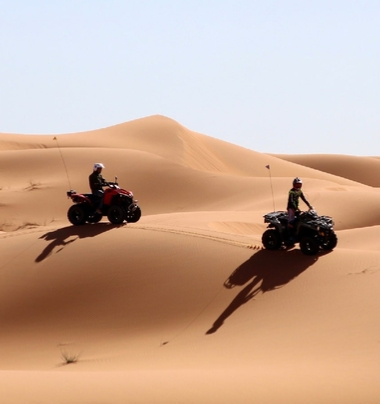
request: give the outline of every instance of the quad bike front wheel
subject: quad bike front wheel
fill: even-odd
[[[86,207],[82,204],[75,204],[70,207],[67,213],[68,220],[74,225],[84,225],[87,219],[87,211]]]
[[[316,255],[319,251],[319,243],[317,238],[315,237],[310,236],[306,236],[301,239],[299,243],[301,251],[306,255]]]
[[[327,251],[331,251],[332,250],[336,247],[338,239],[335,233],[332,233],[329,238],[328,241],[322,244],[321,245],[322,249]]]
[[[278,231],[273,229],[268,229],[263,233],[262,238],[262,242],[265,248],[269,250],[276,250],[280,249],[282,243],[281,241],[281,237]]]
[[[136,207],[135,210],[131,211],[126,213],[126,221],[129,223],[134,223],[138,221],[140,219],[141,215],[141,211],[140,207]]]
[[[111,205],[108,210],[107,216],[109,221],[113,224],[121,224],[126,218],[126,214],[125,210],[121,206],[115,205]]]

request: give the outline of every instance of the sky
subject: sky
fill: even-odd
[[[245,0],[0,0],[0,133],[35,134],[63,134],[97,129],[157,114],[172,118],[191,130],[263,153],[306,154],[342,154],[362,156],[380,156],[380,1],[376,0]]]

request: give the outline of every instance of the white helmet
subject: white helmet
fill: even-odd
[[[301,188],[302,186],[302,181],[299,177],[295,177],[297,178],[294,178],[293,182],[293,186],[297,188]]]
[[[93,169],[93,171],[95,171],[99,168],[105,168],[105,166],[101,163],[95,163]]]

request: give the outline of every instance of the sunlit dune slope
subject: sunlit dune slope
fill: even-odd
[[[253,220],[261,220],[262,214],[269,210],[285,208],[287,192],[292,178],[297,175],[305,179],[305,191],[309,199],[321,213],[332,215],[337,218],[337,224],[341,229],[380,223],[377,216],[369,215],[361,209],[360,199],[364,196],[374,204],[378,203],[378,194],[371,188],[354,181],[240,147],[190,131],[171,119],[160,116],[154,116],[95,131],[57,136],[55,141],[53,136],[0,135],[4,149],[0,153],[0,183],[3,208],[0,213],[0,220],[20,225],[27,223],[45,224],[55,220],[65,220],[65,215],[70,202],[65,196],[68,189],[73,188],[80,192],[88,192],[88,176],[95,161],[102,161],[106,166],[104,173],[105,178],[112,181],[117,174],[120,185],[133,191],[143,207],[143,215],[187,211],[208,211],[217,210],[259,212],[251,216]],[[343,199],[349,212],[356,212],[356,216],[342,215],[342,211],[336,208]]]
[[[158,115],[139,119],[106,128],[85,132],[60,135],[18,135],[0,134],[0,150],[28,150],[38,148],[52,148],[57,149],[56,158],[60,159],[60,152],[65,157],[67,153],[66,148],[85,149],[93,153],[93,157],[102,157],[99,149],[119,149],[143,151],[163,158],[163,159],[202,171],[221,172],[234,175],[259,176],[268,177],[268,171],[265,167],[269,164],[271,168],[273,176],[293,176],[297,174],[313,178],[319,178],[320,173],[310,170],[307,164],[299,163],[295,165],[283,163],[286,157],[280,154],[278,158],[273,155],[260,153],[189,130],[174,120]],[[341,181],[346,184],[351,181],[344,181],[344,175],[339,176]]]
[[[281,159],[308,167],[338,176],[340,176],[364,184],[374,187],[380,187],[380,178],[378,174],[380,170],[380,159],[375,157],[365,157],[345,155],[328,154],[324,155],[312,155],[307,154],[301,155],[291,155],[273,154],[271,155]]]

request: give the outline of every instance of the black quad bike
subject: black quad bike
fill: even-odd
[[[300,250],[307,255],[314,255],[318,253],[320,249],[331,251],[336,247],[338,240],[333,228],[334,223],[332,218],[328,216],[319,216],[315,210],[311,210],[303,212],[299,212],[296,216],[293,228],[291,232],[288,226],[288,215],[286,211],[277,211],[268,213],[264,215],[264,223],[268,223],[268,227],[262,236],[262,242],[265,248],[269,250],[278,250],[283,246],[288,247],[292,246],[296,243],[299,243]]]
[[[100,198],[93,194],[86,194],[78,193],[73,190],[67,191],[67,196],[75,203],[68,209],[67,216],[69,221],[74,225],[82,225],[86,223],[98,223],[102,218],[104,214],[112,224],[120,224],[124,222],[133,223],[137,222],[141,216],[141,210],[137,203],[132,192],[119,187],[115,177],[115,182],[108,182],[105,184],[107,187],[104,192],[102,213],[101,214],[96,211]]]

